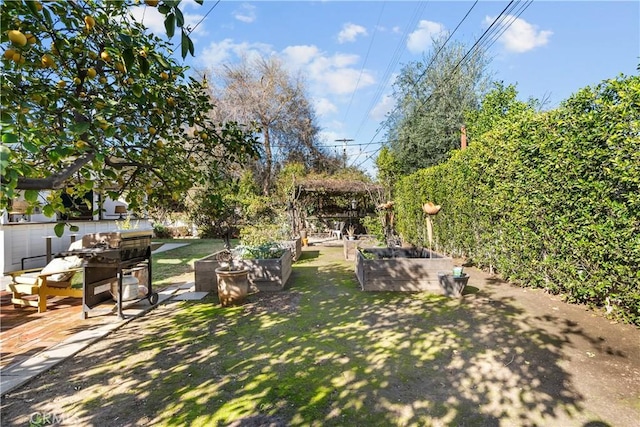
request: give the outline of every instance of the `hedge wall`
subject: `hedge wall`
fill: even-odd
[[[609,315],[640,326],[640,76],[620,77],[579,91],[555,110],[542,113],[525,112],[518,119],[484,134],[465,150],[456,152],[449,161],[404,177],[395,187],[396,225],[404,239],[414,244],[426,246],[426,222],[420,206],[427,201],[442,205],[442,210],[434,219],[434,233],[436,249],[449,254],[468,257],[479,266],[495,268],[506,279],[526,286],[539,287],[564,295],[568,301],[606,308]]]

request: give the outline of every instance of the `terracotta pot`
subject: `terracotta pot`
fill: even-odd
[[[226,268],[217,268],[215,271],[218,283],[218,294],[220,302],[223,307],[242,304],[248,293],[249,289],[249,284],[248,275],[250,270],[246,268],[239,270],[230,270]]]

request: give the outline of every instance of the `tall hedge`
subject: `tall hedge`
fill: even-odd
[[[403,177],[395,186],[396,220],[397,228],[406,241],[427,247],[425,218],[420,206],[427,201],[442,205],[442,210],[434,219],[435,249],[449,254],[468,257],[480,266],[495,268],[504,278],[523,285],[544,288],[551,292],[563,294],[568,301],[602,307],[612,316],[640,326],[640,76],[621,76],[581,90],[552,111],[540,113],[525,111],[515,119],[479,136],[466,150],[456,152],[448,162]]]

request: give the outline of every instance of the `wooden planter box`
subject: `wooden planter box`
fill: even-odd
[[[438,272],[452,272],[453,264],[453,259],[436,253],[429,254],[429,250],[423,249],[420,258],[410,256],[415,254],[416,249],[402,248],[369,248],[362,251],[376,255],[377,259],[366,259],[360,251],[356,251],[356,260],[355,271],[362,289],[366,291],[427,291],[440,294],[445,293],[439,282]]]
[[[219,251],[195,261],[194,263],[195,275],[195,292],[217,292],[217,277],[215,271],[220,265],[216,258],[221,251]]]
[[[284,288],[292,270],[292,257],[291,250],[287,249],[280,258],[274,259],[246,259],[242,261],[250,270],[249,277],[249,281],[253,290],[266,291],[278,291]]]
[[[364,235],[360,235],[356,240],[350,240],[346,237],[343,238],[343,249],[344,259],[352,261],[356,259],[357,248],[375,248],[378,242],[375,237]]]
[[[276,259],[247,259],[241,261],[250,269],[249,278],[250,285],[253,291],[275,291],[283,289],[292,271],[292,254],[290,249],[286,249],[281,257]],[[195,272],[195,290],[198,292],[217,292],[217,280],[215,269],[219,267],[219,263],[216,258],[220,251],[197,260],[194,264]]]
[[[291,240],[282,241],[281,243],[285,248],[289,248],[291,252],[292,258],[294,262],[300,258],[302,251],[302,238],[298,237],[298,238]]]

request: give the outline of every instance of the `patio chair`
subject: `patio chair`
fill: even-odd
[[[83,298],[83,288],[76,289],[71,287],[73,278],[77,272],[82,270],[82,259],[76,256],[67,256],[54,259],[43,268],[39,268],[15,271],[7,273],[13,279],[7,286],[12,293],[11,301],[16,307],[23,306],[38,307],[38,314],[46,311],[47,296],[57,296]],[[31,295],[37,295],[37,299],[26,299]],[[76,249],[77,245],[72,244],[68,250]],[[82,241],[78,242],[81,248]]]
[[[342,236],[342,230],[344,229],[345,223],[346,222],[337,222],[335,225],[336,228],[332,230],[331,229],[331,234],[336,236],[338,240],[341,240]]]

